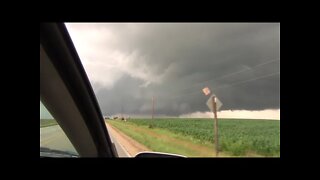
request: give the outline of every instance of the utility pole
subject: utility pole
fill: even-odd
[[[152,96],[152,119],[154,119],[154,96]]]
[[[121,115],[120,119],[122,120],[123,116],[123,105],[121,101],[121,113],[120,117]]]

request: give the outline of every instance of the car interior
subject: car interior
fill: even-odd
[[[81,157],[117,157],[116,153],[104,124],[104,121],[92,88],[83,67],[64,24],[46,23],[40,25],[40,99],[61,127]]]

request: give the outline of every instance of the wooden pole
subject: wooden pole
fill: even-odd
[[[152,119],[154,119],[154,96],[152,96]]]
[[[215,126],[214,124],[215,138],[215,145],[216,155],[218,158],[219,153],[219,149],[218,136],[218,122],[217,117],[216,102],[216,97],[214,96],[212,97],[213,107],[214,118]]]
[[[121,100],[121,111],[120,120],[122,120],[123,116],[123,105]]]

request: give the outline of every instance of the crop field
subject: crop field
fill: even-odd
[[[273,156],[280,157],[280,121],[268,120],[234,119],[219,119],[219,150],[229,154],[232,156],[250,156],[250,154],[261,156]],[[132,119],[122,123],[128,123],[147,128],[152,131],[154,129],[162,129],[167,130],[175,134],[186,137],[190,137],[195,142],[205,145],[213,146],[214,142],[214,123],[212,119],[191,119],[169,118],[163,119]]]

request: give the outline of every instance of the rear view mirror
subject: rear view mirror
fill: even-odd
[[[155,152],[141,152],[137,154],[136,154],[135,158],[186,158],[185,156],[174,154],[167,153]]]

